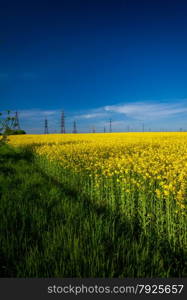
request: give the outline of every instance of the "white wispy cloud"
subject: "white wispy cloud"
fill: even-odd
[[[43,117],[47,117],[54,116],[60,112],[59,110],[44,110],[36,109],[33,109],[29,110],[20,110],[19,113],[22,119],[23,118],[34,118],[34,119]]]
[[[104,109],[105,111],[110,112],[122,114],[126,115],[128,117],[135,119],[157,119],[171,117],[178,114],[185,113],[187,112],[187,104],[185,107],[184,103],[171,104],[167,103],[153,103],[141,102],[137,102],[135,103],[123,104],[119,105],[105,106]]]
[[[92,112],[86,114],[82,114],[75,116],[75,119],[87,119],[100,118],[104,117],[108,114],[105,112],[97,112],[99,113],[94,112],[90,111]]]

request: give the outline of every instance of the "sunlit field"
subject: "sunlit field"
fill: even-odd
[[[181,216],[186,214],[187,202],[186,196],[187,186],[187,133],[173,133],[140,133],[130,134],[119,133],[115,134],[82,134],[76,135],[70,134],[62,135],[58,134],[54,135],[45,135],[11,136],[10,143],[17,146],[27,144],[36,145],[34,148],[35,153],[39,155],[42,161],[43,158],[56,163],[64,170],[70,171],[75,175],[84,176],[82,184],[89,185],[88,193],[95,194],[100,204],[104,203],[112,209],[117,206],[123,214],[129,217],[134,216],[133,210],[138,208],[138,214],[144,219],[145,215],[155,213],[163,219],[163,213],[171,213],[171,216],[176,214]],[[174,227],[170,227],[168,222],[168,235]],[[139,201],[134,203],[134,192]]]
[[[138,277],[151,276],[156,277],[187,276],[187,144],[187,133],[107,133],[103,134],[60,134],[9,136],[9,144],[15,148],[17,152],[24,151],[25,155],[21,158],[22,164],[31,155],[33,159],[29,162],[39,173],[32,184],[32,171],[27,175],[28,170],[23,172],[20,187],[28,184],[27,193],[33,194],[32,199],[23,200],[24,195],[20,196],[19,203],[11,203],[9,198],[8,211],[5,200],[2,205],[8,215],[10,207],[19,206],[15,212],[15,225],[21,221],[22,239],[17,237],[15,232],[13,236],[14,242],[3,241],[3,249],[7,251],[7,247],[13,260],[14,243],[20,244],[20,250],[24,241],[29,240],[28,249],[24,249],[24,256],[21,266],[21,259],[15,271],[16,276],[67,277]],[[26,234],[34,229],[35,234]],[[44,182],[40,185],[42,177]]]

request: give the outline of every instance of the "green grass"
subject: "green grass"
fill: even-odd
[[[83,193],[77,188],[78,178],[72,177],[72,181],[63,177],[63,172],[59,173],[61,177],[54,176],[51,168],[44,170],[43,166],[37,161],[29,148],[15,149],[6,145],[0,147],[0,277],[183,277],[187,276],[186,251],[181,246],[173,248],[166,236],[159,236],[153,225],[149,227],[149,232],[145,233],[142,229],[142,224],[136,215],[130,219],[125,218],[119,209],[112,210],[107,206],[93,201],[82,185]]]

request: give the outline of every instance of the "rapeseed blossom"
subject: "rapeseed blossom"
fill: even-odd
[[[111,182],[113,178],[113,184],[115,183],[121,191],[121,196],[124,193],[131,193],[135,190],[141,192],[151,192],[155,199],[171,199],[171,201],[175,201],[177,213],[186,213],[187,203],[186,199],[187,195],[187,133],[106,133],[104,134],[60,134],[38,135],[10,136],[9,141],[12,145],[18,146],[23,145],[32,145],[36,155],[47,158],[47,160],[58,163],[63,168],[79,174],[85,174],[95,182],[95,187],[99,189],[104,182]]]

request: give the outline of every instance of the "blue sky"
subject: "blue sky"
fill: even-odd
[[[147,130],[177,130],[181,127],[187,131],[187,1],[157,0],[150,1],[146,0],[137,1],[133,0],[111,1],[98,0],[24,1],[7,1],[0,1],[0,111],[8,109],[19,112],[21,126],[29,133],[43,133],[44,119],[48,118],[49,132],[60,132],[60,115],[62,108],[66,113],[66,129],[71,133],[73,120],[77,120],[78,131],[87,132],[94,126],[97,131],[103,131],[103,127],[109,128],[109,119],[112,119],[114,131],[126,131],[128,127],[137,131],[142,129],[142,122]]]

